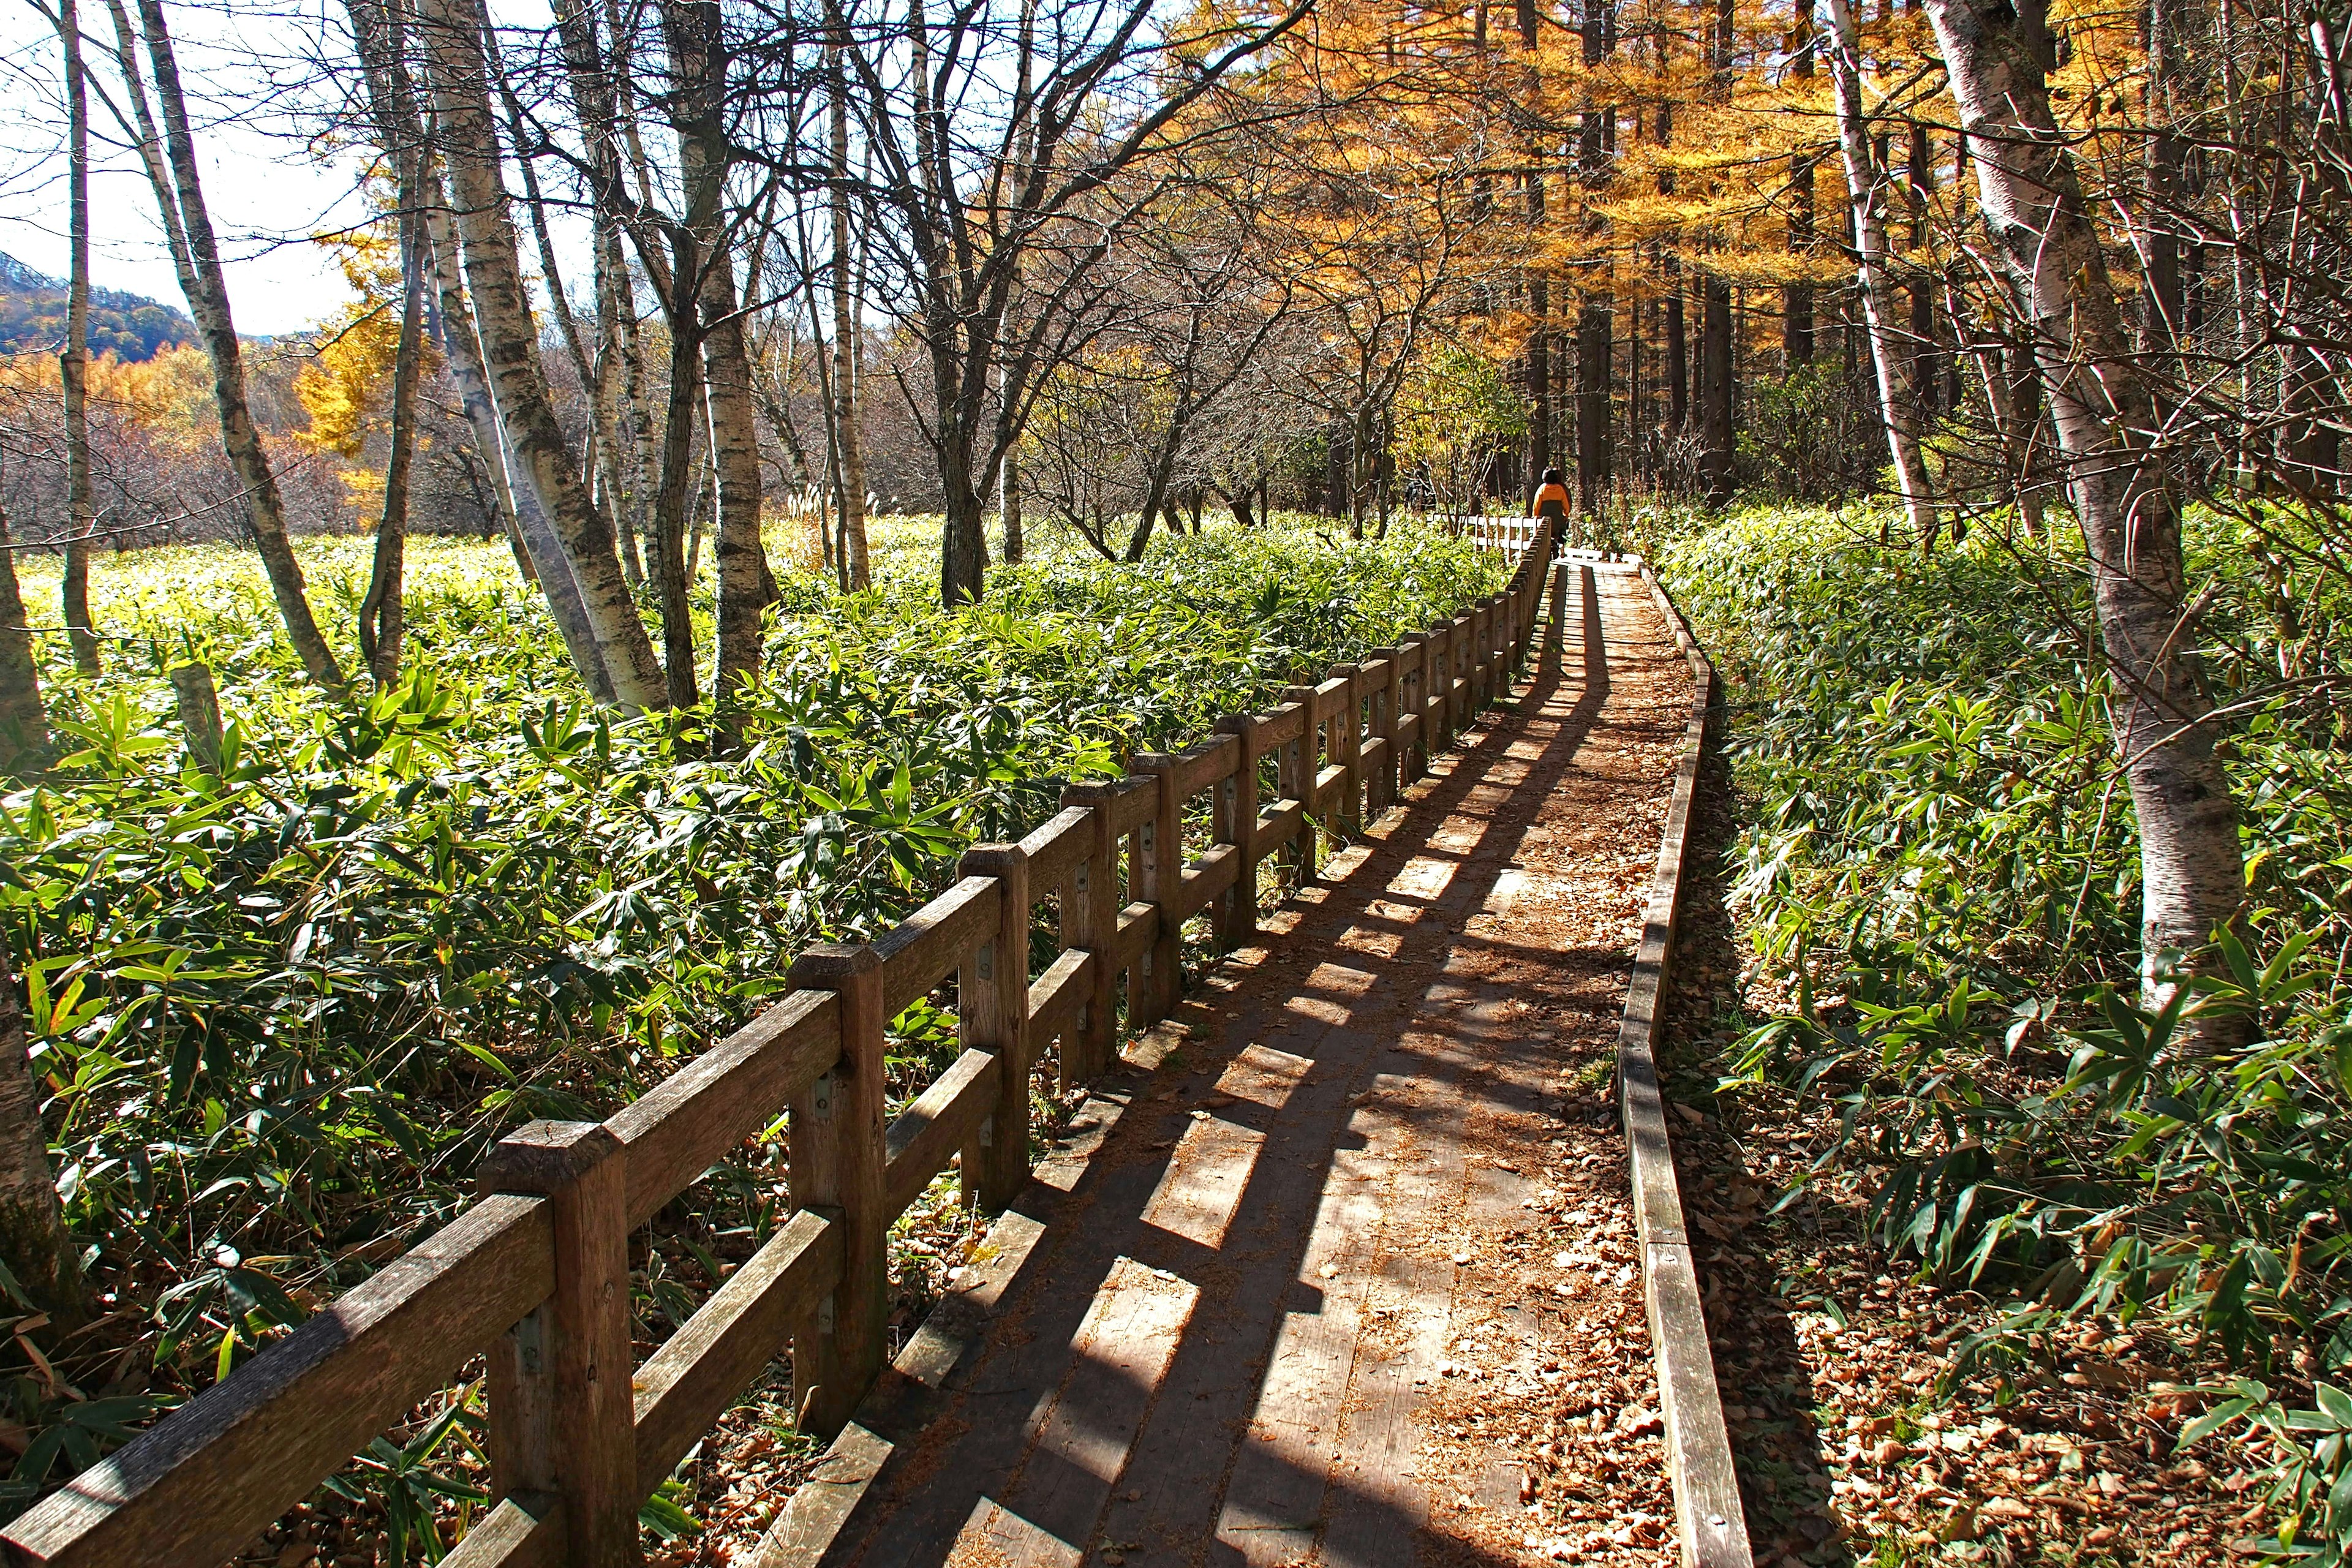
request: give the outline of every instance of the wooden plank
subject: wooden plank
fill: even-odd
[[[775,1120],[794,1092],[832,1067],[839,1053],[838,1013],[831,993],[804,992],[789,995],[614,1116],[607,1124],[627,1151],[627,1215],[632,1228],[644,1223],[727,1152]]]
[[[1315,1214],[1296,1277],[1320,1288],[1314,1308],[1284,1312],[1244,1440],[1227,1480],[1215,1538],[1252,1568],[1277,1568],[1304,1560],[1317,1537],[1361,1335],[1366,1261],[1355,1253],[1381,1231],[1381,1206],[1371,1182],[1343,1155],[1336,1159]]]
[[[1082,1020],[1091,994],[1097,961],[1094,954],[1081,948],[1064,951],[1031,985],[1029,1009],[1032,1042],[1040,1049],[1046,1039],[1068,1035]]]
[[[1360,696],[1389,689],[1394,670],[1391,656],[1393,649],[1375,648],[1356,667]]]
[[[1255,716],[1257,725],[1256,738],[1259,754],[1264,756],[1304,735],[1307,721],[1305,705],[1286,697],[1284,702],[1264,714]]]
[[[1141,885],[1138,896],[1153,903],[1162,911],[1145,964],[1140,986],[1132,973],[1129,979],[1129,1014],[1131,1026],[1142,1027],[1157,1022],[1173,1009],[1181,994],[1181,920],[1176,905],[1181,894],[1182,857],[1181,804],[1177,788],[1178,759],[1167,754],[1139,753],[1131,763],[1137,773],[1154,780],[1159,793],[1154,816],[1139,829]]]
[[[1312,688],[1313,721],[1319,724],[1341,715],[1347,704],[1349,683],[1347,676],[1353,667],[1336,666],[1331,675]]]
[[[1119,911],[1115,948],[1114,969],[1126,970],[1136,964],[1159,935],[1160,910],[1156,904],[1130,903]]]
[[[1182,870],[1181,890],[1175,901],[1177,921],[1186,920],[1236,883],[1241,859],[1239,847],[1229,844],[1216,846]]]
[[[782,1514],[769,1527],[751,1561],[752,1568],[810,1568],[824,1559],[893,1453],[895,1445],[854,1421],[844,1427],[818,1466],[793,1493]]]
[[[805,1319],[839,1281],[843,1252],[841,1226],[805,1209],[795,1212],[752,1257],[731,1272],[708,1301],[637,1371],[634,1389],[637,1492],[645,1497],[656,1490],[734,1400],[785,1347],[794,1322]]]
[[[1353,667],[1348,667],[1342,700],[1329,729],[1331,760],[1342,773],[1339,784],[1339,801],[1333,814],[1335,832],[1345,838],[1360,835],[1363,819],[1364,774],[1361,761],[1363,739],[1363,696]]]
[[[0,1531],[9,1562],[112,1568],[166,1563],[212,1564],[230,1556],[415,1405],[443,1388],[462,1364],[549,1295],[554,1286],[553,1213],[543,1198],[493,1196],[474,1202],[446,1227],[327,1306],[283,1340],[121,1449],[79,1475]]]
[[[1217,933],[1219,950],[1231,952],[1254,941],[1257,928],[1258,852],[1255,833],[1259,810],[1260,726],[1247,715],[1230,715],[1218,720],[1220,729],[1233,734],[1236,744],[1235,769],[1215,814],[1219,839],[1236,847],[1237,859],[1234,892],[1222,907]]]
[[[876,940],[871,947],[883,964],[882,1000],[886,1022],[936,987],[996,926],[999,892],[992,878],[965,876],[947,892],[929,901],[898,926]]]
[[[441,1561],[440,1568],[562,1568],[567,1558],[562,1510],[552,1494],[535,1492],[504,1498],[477,1521],[457,1544]]]
[[[1126,1472],[1129,1453],[1164,1371],[1181,1341],[1199,1293],[1194,1287],[1122,1257],[1095,1298],[1068,1350],[1074,1369],[1045,1409],[1032,1418],[1027,1435],[1030,1449],[1022,1481],[1003,1500],[1003,1510],[986,1510],[958,1544],[988,1561],[991,1549],[1013,1563],[1040,1561],[1040,1554],[1021,1548],[1044,1545],[1019,1527],[1024,1522],[1058,1542],[1084,1549],[1113,1488]]]
[[[1067,806],[1019,841],[1028,862],[1033,890],[1051,890],[1058,887],[1069,870],[1087,856],[1091,847],[1090,815],[1087,806]]]
[[[1260,816],[1253,838],[1253,850],[1257,858],[1263,859],[1276,847],[1290,840],[1301,831],[1304,823],[1305,808],[1301,801],[1290,797],[1276,801]]]
[[[1620,1110],[1627,1138],[1645,1295],[1683,1559],[1686,1568],[1750,1568],[1752,1556],[1674,1169],[1670,1135],[1655,1062],[1657,1017],[1671,964],[1696,784],[1712,706],[1712,670],[1646,563],[1641,575],[1693,668],[1695,694],[1617,1045]]]
[[[1124,837],[1132,833],[1152,818],[1157,809],[1157,783],[1150,778],[1129,775],[1117,782],[1108,799],[1114,835]]]
[[[1238,739],[1232,734],[1222,734],[1214,739],[1178,753],[1177,787],[1181,798],[1186,799],[1232,774],[1239,754]]]
[[[1104,1069],[1114,1056],[1117,1034],[1115,986],[1121,965],[1118,956],[1118,917],[1120,907],[1117,840],[1108,806],[1113,791],[1109,785],[1089,784],[1066,787],[1064,803],[1087,805],[1092,815],[1092,848],[1070,882],[1081,917],[1075,931],[1066,915],[1064,942],[1090,950],[1095,955],[1086,1025],[1074,1052],[1067,1036],[1063,1040],[1063,1076],[1065,1086],[1087,1079]]]
[[[998,1055],[986,1049],[970,1048],[889,1123],[886,1136],[886,1209],[894,1220],[946,1165],[950,1157],[967,1143],[994,1107],[1000,1089],[997,1079]]]

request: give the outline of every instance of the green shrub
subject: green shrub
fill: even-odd
[[[1859,1177],[1874,1242],[1932,1278],[1972,1284],[2008,1302],[1993,1330],[1962,1344],[1959,1362],[2032,1360],[2034,1331],[2075,1314],[2162,1320],[2209,1369],[2273,1377],[2218,1424],[2258,1443],[2283,1510],[2279,1549],[2352,1539],[2352,1489],[2334,1381],[2352,1376],[2352,786],[2326,690],[2343,658],[2343,586],[2307,566],[2299,579],[2232,522],[2192,519],[2191,574],[2214,591],[2201,625],[2207,673],[2233,722],[2224,752],[2242,808],[2250,900],[2241,929],[2221,934],[2226,973],[2185,987],[2161,1015],[2137,1007],[2137,870],[2130,797],[2120,783],[2080,557],[2064,545],[2004,539],[1990,530],[1933,559],[1880,546],[1875,518],[1787,510],[1742,514],[1673,547],[1664,573],[1727,676],[1734,773],[1752,809],[1735,849],[1735,895],[1764,965],[1789,979],[1795,1004],[1739,1041],[1726,1085],[1771,1085],[1835,1109],[1838,1128],[1802,1182]],[[2246,1044],[2210,1057],[2179,1041],[2184,1009],[2238,1015]]]

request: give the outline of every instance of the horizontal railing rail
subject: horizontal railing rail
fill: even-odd
[[[637,1509],[736,1398],[789,1348],[802,1424],[821,1436],[838,1430],[885,1363],[888,1226],[952,1163],[970,1201],[986,1211],[1005,1207],[1029,1178],[1031,1075],[1051,1048],[1064,1087],[1106,1071],[1117,1047],[1121,983],[1129,1027],[1157,1024],[1178,1005],[1184,925],[1205,913],[1217,950],[1245,946],[1256,931],[1262,865],[1311,879],[1324,834],[1345,835],[1396,804],[1472,717],[1501,698],[1537,625],[1551,536],[1539,528],[1508,587],[1451,619],[1286,692],[1271,711],[1227,717],[1197,746],[1134,757],[1128,777],[1067,787],[1060,812],[1016,843],[977,845],[961,858],[958,883],[871,943],[812,947],[793,963],[782,1000],[604,1122],[531,1122],[500,1142],[479,1173],[480,1196],[439,1232],[0,1531],[8,1563],[208,1568],[228,1557],[482,1355],[493,1503],[444,1562],[458,1568],[565,1563],[606,1568],[640,1562]],[[633,1365],[628,1236],[783,1112],[793,1213],[643,1365]],[[960,1056],[895,1117],[885,1118],[884,1044],[890,1019],[954,975]],[[1032,916],[1046,898],[1058,910],[1056,954],[1031,974]],[[1209,846],[1188,859],[1183,825],[1205,795]]]

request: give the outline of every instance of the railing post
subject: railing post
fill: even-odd
[[[1346,680],[1346,687],[1331,736],[1332,762],[1341,769],[1339,806],[1333,815],[1337,833],[1350,838],[1360,836],[1363,825],[1361,750],[1363,719],[1359,693],[1359,665],[1335,666],[1333,677]]]
[[[1154,938],[1144,957],[1142,976],[1129,974],[1129,1020],[1140,1027],[1159,1021],[1173,1009],[1181,994],[1181,921],[1177,916],[1183,861],[1181,818],[1175,794],[1177,758],[1157,752],[1137,754],[1130,763],[1131,773],[1152,780],[1155,790],[1153,816],[1139,829],[1139,899],[1155,905],[1159,912]]]
[[[1255,841],[1259,805],[1259,752],[1255,719],[1245,713],[1223,716],[1216,721],[1216,731],[1234,736],[1236,750],[1234,772],[1219,788],[1218,842],[1236,846],[1238,862],[1234,884],[1220,908],[1216,925],[1219,949],[1229,952],[1249,944],[1256,933],[1258,858]]]
[[[638,1538],[631,1314],[624,1148],[602,1123],[533,1121],[496,1144],[478,1173],[481,1192],[541,1195],[551,1200],[555,1289],[546,1304],[505,1336],[488,1358],[490,1447],[494,1481],[501,1492],[553,1491],[562,1500],[567,1562],[588,1568],[633,1568],[643,1562]]]
[[[1456,635],[1457,627],[1451,620],[1432,628],[1430,688],[1431,717],[1423,725],[1428,741],[1427,752],[1433,765],[1438,753],[1450,747],[1454,725]]]
[[[1028,858],[1018,843],[974,845],[961,858],[959,875],[992,877],[997,880],[999,918],[994,936],[964,959],[959,976],[959,1030],[962,1046],[995,1053],[998,1104],[978,1131],[976,1146],[963,1152],[966,1200],[985,1212],[999,1212],[1010,1205],[1030,1176],[1028,991]]]
[[[789,1106],[790,1189],[795,1205],[820,1213],[843,1226],[843,1276],[834,1293],[821,1303],[813,1321],[794,1326],[793,1369],[801,1430],[826,1437],[838,1431],[881,1369],[887,1302],[884,1088],[885,1031],[883,978],[879,955],[864,944],[822,944],[804,951],[792,964],[787,976],[793,988],[832,991],[838,1002],[840,1057],[834,1067],[792,1098]]]
[[[1116,1007],[1118,924],[1122,904],[1117,837],[1112,829],[1112,803],[1117,784],[1091,783],[1066,786],[1062,798],[1064,806],[1083,805],[1091,811],[1088,856],[1074,874],[1082,900],[1082,922],[1074,944],[1087,948],[1095,957],[1087,1015],[1080,1033],[1077,1068],[1065,1071],[1081,1080],[1093,1079],[1108,1068],[1115,1054],[1118,1025]],[[1068,915],[1066,911],[1066,940],[1069,940]],[[1069,1036],[1065,1036],[1065,1053],[1069,1051]]]
[[[1396,727],[1397,700],[1401,670],[1395,647],[1374,648],[1366,662],[1379,662],[1386,665],[1384,682],[1370,693],[1368,721],[1371,737],[1381,742],[1381,761],[1365,780],[1367,819],[1376,820],[1395,802],[1399,774],[1396,750]]]
[[[1283,855],[1294,870],[1297,886],[1303,887],[1314,881],[1318,871],[1316,776],[1319,772],[1321,757],[1318,727],[1315,720],[1315,693],[1312,685],[1293,685],[1285,689],[1283,701],[1304,709],[1300,737],[1286,744],[1283,754],[1287,770],[1284,795],[1301,803],[1301,823]]]
[[[1461,727],[1465,729],[1475,722],[1486,707],[1484,686],[1485,681],[1484,618],[1481,605],[1474,601],[1465,615],[1464,671],[1466,688]]]
[[[1568,574],[1569,563],[1563,558],[1551,563],[1549,587],[1549,613],[1544,645],[1544,658],[1555,675],[1561,673],[1563,668]]]
[[[1430,707],[1429,694],[1433,644],[1432,633],[1424,631],[1408,634],[1402,639],[1399,653],[1409,668],[1402,671],[1411,685],[1408,698],[1406,680],[1392,679],[1397,696],[1398,714],[1410,710],[1415,717],[1414,740],[1410,757],[1400,757],[1399,791],[1427,775],[1429,756]]]

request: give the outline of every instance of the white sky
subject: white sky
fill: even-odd
[[[352,190],[360,161],[348,154],[321,156],[307,144],[323,107],[303,58],[326,29],[318,0],[225,0],[217,5],[172,4],[167,10],[196,133],[207,199],[222,249],[233,310],[241,333],[262,335],[300,331],[328,317],[349,292],[331,258],[308,237],[354,221],[362,210]],[[67,272],[65,162],[58,39],[47,21],[27,0],[0,0],[0,250],[52,277]],[[126,150],[105,107],[92,99],[92,281],[185,308],[143,173]],[[82,0],[84,35],[111,39],[111,23],[103,0]],[[109,52],[86,49],[93,77],[123,103]]]

